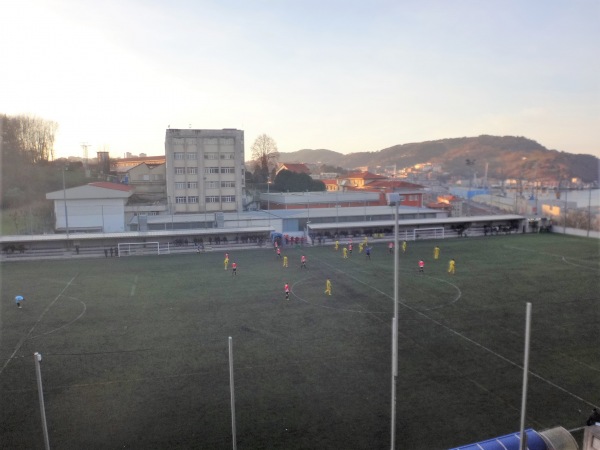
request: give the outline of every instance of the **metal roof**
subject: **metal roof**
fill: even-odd
[[[167,230],[140,232],[95,233],[69,233],[69,241],[95,240],[102,239],[121,240],[124,238],[151,238],[188,236],[193,235],[197,236],[221,234],[250,233],[264,233],[274,231],[273,227],[265,226],[257,226],[253,227],[227,228],[192,229],[184,230]],[[45,242],[64,241],[67,239],[66,234],[49,234],[47,235],[20,235],[0,236],[0,243],[14,243]]]
[[[489,222],[513,220],[522,220],[526,218],[518,215],[490,215],[488,216],[449,217],[445,218],[425,218],[421,219],[399,220],[399,225],[404,227],[408,226],[427,225],[437,226],[478,222]],[[362,221],[352,222],[308,224],[310,230],[329,230],[336,227],[343,228],[383,227],[395,225],[395,219],[390,220],[370,221]]]

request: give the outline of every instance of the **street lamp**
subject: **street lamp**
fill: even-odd
[[[268,194],[267,198],[268,210],[268,225],[270,228],[270,188],[271,180],[269,176],[267,180]]]
[[[338,191],[336,190],[336,229],[336,233],[337,235],[339,224],[339,206]]]
[[[472,166],[474,166],[476,160],[472,159],[466,159],[466,165],[471,168],[469,180],[469,187],[467,195],[467,216],[470,216],[470,193],[472,185],[473,175],[473,171]]]
[[[64,207],[65,219],[66,231],[67,245],[68,247],[69,231],[68,215],[67,206],[66,193],[65,176],[65,172],[67,168],[68,167],[64,166],[62,172],[63,194]]]
[[[394,315],[392,323],[392,364],[391,387],[391,449],[395,450],[396,430],[396,388],[398,372],[398,312],[399,290],[399,250],[398,246],[399,232],[399,205],[403,199],[403,196],[397,193],[392,193],[387,196],[390,204],[395,203],[395,226],[394,249]]]

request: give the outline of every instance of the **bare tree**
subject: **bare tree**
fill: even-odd
[[[58,128],[58,123],[33,116],[20,115],[18,116],[4,116],[3,119],[5,123],[7,151],[19,156],[24,160],[31,163],[35,163],[52,160],[54,156],[54,147],[55,135]]]
[[[256,181],[261,182],[266,182],[272,169],[276,166],[279,157],[279,153],[275,141],[269,136],[265,134],[261,134],[254,142],[251,148],[252,153],[251,155],[256,167],[255,173]]]

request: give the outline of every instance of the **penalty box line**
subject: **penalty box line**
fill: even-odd
[[[10,362],[15,356],[21,348],[24,343],[29,337],[37,326],[41,321],[45,315],[70,286],[78,276],[78,274],[72,278],[60,292],[55,298],[44,310],[33,325],[25,336],[21,338],[13,352],[0,369],[0,376],[4,370]]]

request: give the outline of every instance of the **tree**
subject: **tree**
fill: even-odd
[[[26,161],[30,163],[35,163],[52,160],[54,155],[54,147],[55,135],[58,128],[58,123],[33,116],[20,115],[18,116],[3,116],[2,119],[6,142],[3,143],[9,148],[5,149],[14,156],[17,154]]]
[[[285,191],[296,192],[313,191],[311,192],[320,191],[326,191],[326,186],[321,180],[313,180],[308,174],[302,173],[297,173],[286,170],[281,170],[277,175],[274,181],[274,186],[275,190],[285,192]]]
[[[262,134],[255,140],[251,148],[252,153],[251,156],[255,166],[255,171],[254,173],[256,182],[266,182],[268,179],[271,172],[275,167],[279,158],[279,153],[275,141],[269,136],[265,134]]]

